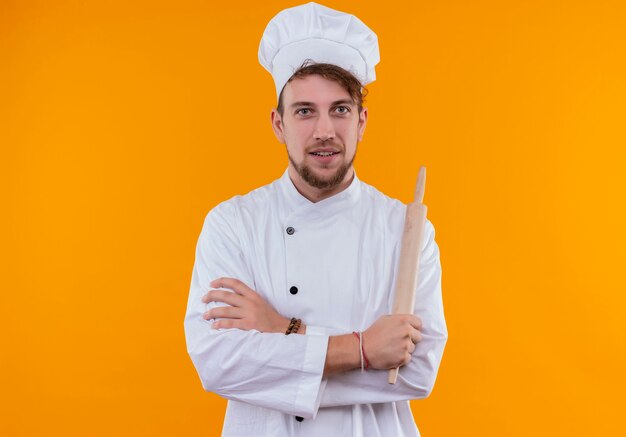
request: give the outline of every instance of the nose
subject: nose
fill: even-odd
[[[321,114],[318,118],[313,135],[316,140],[323,142],[335,138],[335,131],[334,126],[330,117],[328,114]]]

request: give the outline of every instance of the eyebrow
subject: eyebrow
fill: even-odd
[[[288,107],[292,108],[304,106],[309,106],[314,107],[318,106],[315,103],[311,102],[304,101],[300,101],[298,102],[294,102]],[[347,105],[354,106],[355,104],[352,100],[348,99],[340,99],[342,100],[338,100],[331,103],[331,106],[343,105]]]

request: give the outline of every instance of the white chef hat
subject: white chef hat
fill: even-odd
[[[283,10],[273,17],[266,27],[260,43],[258,54],[260,63],[268,70],[273,77],[278,97],[287,81],[302,64],[309,59],[317,63],[330,63],[341,67],[355,75],[364,86],[375,80],[375,66],[380,60],[377,35],[355,16],[328,8],[313,2],[309,3]]]

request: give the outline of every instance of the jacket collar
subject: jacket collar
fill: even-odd
[[[282,192],[287,200],[287,204],[290,210],[295,211],[301,210],[305,212],[314,214],[317,213],[327,214],[339,209],[353,205],[357,201],[360,196],[361,186],[361,182],[358,178],[355,169],[353,179],[348,187],[342,191],[332,196],[317,202],[312,202],[301,194],[296,188],[291,179],[287,169],[278,181]]]

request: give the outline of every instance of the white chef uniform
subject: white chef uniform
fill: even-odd
[[[207,216],[198,242],[185,323],[188,351],[198,372],[204,388],[229,400],[223,430],[223,436],[380,436],[384,437],[419,436],[408,401],[427,397],[433,388],[447,337],[442,301],[439,253],[432,224],[426,221],[414,313],[423,321],[423,340],[417,344],[410,363],[401,368],[396,385],[387,384],[387,370],[350,371],[322,379],[329,336],[367,329],[377,318],[391,311],[405,210],[405,206],[355,177],[347,189],[315,204],[299,194],[286,171],[281,178],[244,196],[237,196],[216,206]],[[301,318],[307,326],[306,335],[289,335],[232,329],[214,330],[201,315],[216,303],[204,304],[200,299],[210,289],[209,282],[220,277],[238,278],[258,292],[283,316]]]

